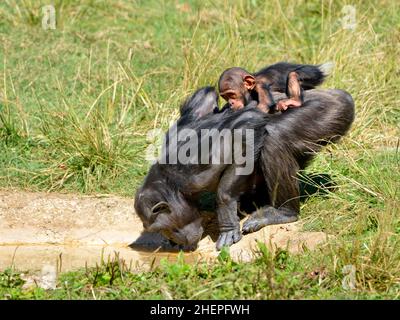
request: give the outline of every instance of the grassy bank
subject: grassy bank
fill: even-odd
[[[334,236],[325,248],[299,256],[263,252],[255,264],[236,264],[225,260],[213,266],[177,264],[166,264],[150,273],[134,274],[122,269],[111,285],[106,265],[102,266],[106,281],[93,280],[96,270],[60,275],[59,290],[46,292],[41,289],[22,290],[18,274],[0,272],[0,297],[103,298],[215,298],[340,298],[349,297],[396,298],[400,292],[400,173],[399,156],[400,116],[399,99],[400,13],[396,1],[233,1],[205,1],[99,1],[55,1],[56,30],[45,30],[41,27],[45,1],[17,1],[5,0],[0,5],[0,188],[110,194],[131,196],[148,171],[149,164],[145,159],[146,150],[154,141],[148,131],[156,129],[164,131],[177,116],[179,103],[197,87],[215,83],[221,71],[236,64],[252,71],[281,60],[309,63],[335,62],[335,68],[323,87],[344,89],[352,94],[356,104],[356,119],[351,131],[339,144],[325,149],[308,170],[332,174],[339,188],[327,198],[312,198],[303,204],[301,215],[306,230],[323,231]],[[346,264],[355,267],[355,290],[344,290],[341,285]],[[343,28],[344,18],[352,9],[343,9],[346,4],[355,7],[355,28]]]

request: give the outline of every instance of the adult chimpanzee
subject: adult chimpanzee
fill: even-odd
[[[255,102],[238,111],[227,109],[221,113],[214,114],[212,110],[217,106],[217,94],[213,88],[208,87],[199,90],[182,105],[180,118],[175,129],[178,133],[188,129],[193,129],[199,134],[201,130],[213,128],[220,130],[254,129],[254,145],[252,150],[254,169],[250,175],[238,175],[237,170],[240,166],[236,163],[208,164],[179,163],[169,164],[155,163],[151,168],[143,184],[137,192],[135,200],[135,209],[147,231],[159,232],[175,243],[194,247],[202,237],[203,229],[201,225],[202,219],[198,209],[198,199],[204,191],[216,192],[216,211],[220,232],[217,242],[217,250],[225,245],[229,246],[240,240],[242,235],[237,212],[237,202],[244,193],[265,193],[266,204],[255,212],[244,222],[243,233],[253,232],[267,225],[295,222],[299,213],[299,189],[296,177],[298,170],[303,169],[324,144],[336,141],[347,132],[354,118],[354,104],[350,95],[342,90],[309,90],[304,93],[304,102],[301,108],[291,109],[284,113],[274,114],[265,114],[256,108]],[[179,141],[174,144],[177,154],[184,146]],[[274,94],[274,99],[279,101],[280,94]],[[167,150],[167,157],[171,157],[171,152]]]

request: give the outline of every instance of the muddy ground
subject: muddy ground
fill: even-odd
[[[40,270],[47,266],[55,266],[60,272],[87,266],[94,266],[103,259],[114,257],[116,252],[131,267],[138,270],[146,270],[155,259],[156,264],[163,256],[172,261],[177,258],[177,250],[159,235],[143,233],[142,224],[135,214],[132,199],[110,196],[90,196],[50,193],[35,193],[16,191],[0,191],[0,270],[13,266],[16,270]],[[300,252],[306,247],[311,250],[326,240],[327,234],[320,232],[301,232],[299,222],[284,225],[270,226],[252,234],[244,236],[242,240],[230,248],[231,256],[237,260],[251,260],[254,255],[256,240],[265,242],[270,248],[286,248],[292,252]],[[215,244],[209,235],[201,240],[198,248],[195,252],[185,253],[185,259],[190,262],[199,259],[214,259],[218,254],[215,249]],[[216,225],[211,220],[210,225]]]

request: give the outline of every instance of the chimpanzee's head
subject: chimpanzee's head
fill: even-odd
[[[135,200],[135,210],[141,219],[145,230],[151,232],[161,233],[165,237],[175,243],[183,246],[187,248],[195,248],[203,235],[202,219],[197,208],[188,203],[179,192],[168,192],[158,191],[153,183],[151,188],[144,186],[137,192]],[[170,186],[167,185],[157,184],[166,189]]]
[[[255,77],[245,70],[241,68],[237,67],[233,67],[226,70],[221,74],[218,84],[220,96],[226,100],[229,104],[232,109],[237,110],[241,109],[251,101],[251,92],[255,89],[256,85],[256,81]]]

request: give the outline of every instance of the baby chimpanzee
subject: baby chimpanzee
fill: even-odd
[[[281,62],[265,68],[252,75],[242,68],[236,67],[225,70],[220,77],[218,86],[220,95],[227,101],[232,109],[237,110],[242,108],[250,102],[254,100],[258,101],[258,107],[261,111],[266,112],[283,111],[289,108],[300,107],[303,102],[303,90],[312,89],[321,84],[329,73],[332,64],[328,63],[320,65],[304,65]],[[286,93],[288,98],[280,100],[275,103],[271,95],[273,91],[278,92]]]

